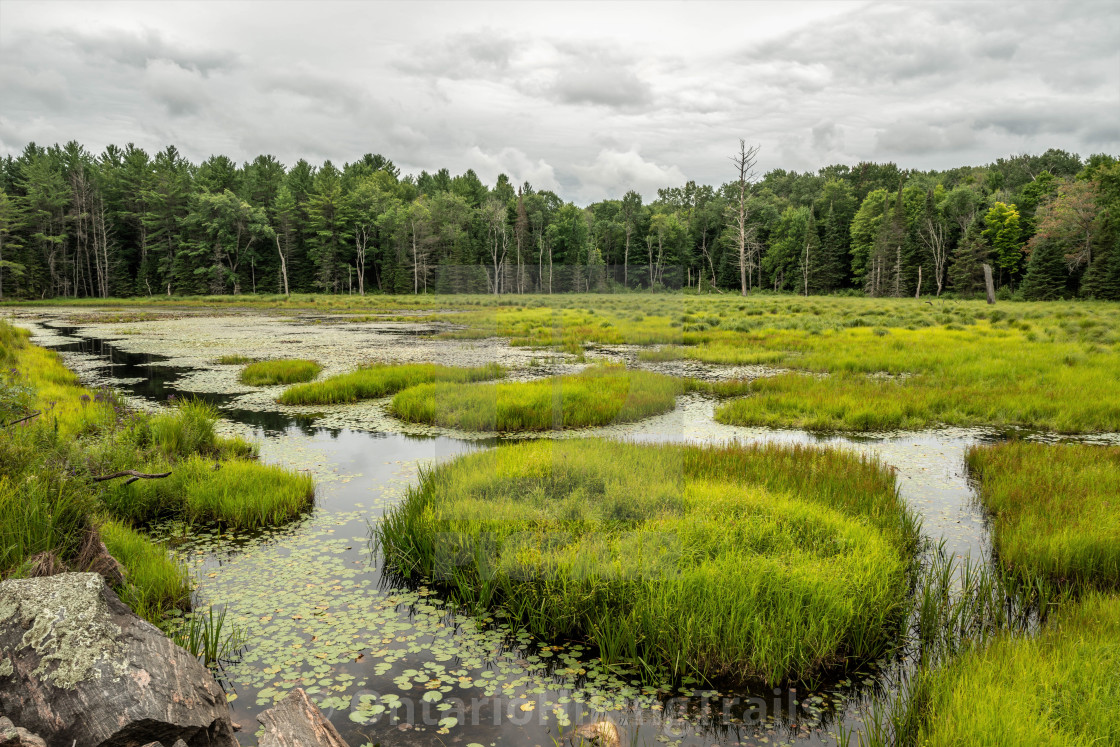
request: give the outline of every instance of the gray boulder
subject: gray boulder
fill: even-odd
[[[227,700],[207,669],[194,657],[170,641],[159,629],[136,616],[95,572],[0,581],[0,715],[9,717],[15,724],[43,738],[50,747],[137,747],[157,741],[169,746],[181,739],[187,747],[236,747]]]
[[[16,727],[11,720],[6,717],[0,717],[0,747],[46,747],[45,741],[22,727]]]
[[[259,740],[259,747],[349,747],[334,726],[324,717],[319,709],[308,697],[303,689],[296,689],[274,707],[265,711],[258,716],[258,720],[264,728]]]

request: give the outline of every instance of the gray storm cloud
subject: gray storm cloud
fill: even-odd
[[[501,172],[584,203],[636,188],[646,193],[689,179],[715,184],[731,179],[727,159],[741,137],[762,145],[760,168],[815,169],[830,163],[888,159],[915,168],[946,168],[1054,146],[1081,153],[1120,152],[1120,7],[1113,3],[778,3],[655,5],[486,4],[34,3],[0,0],[0,153],[19,153],[29,142],[80,141],[93,150],[130,141],[154,151],[172,143],[196,161],[218,152],[243,161],[267,151],[289,164],[297,159],[347,161],[371,151],[389,156],[406,171],[472,168],[490,183]]]

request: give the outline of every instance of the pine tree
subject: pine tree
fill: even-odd
[[[841,287],[845,279],[844,259],[847,252],[846,240],[847,233],[845,223],[830,201],[827,213],[823,222],[819,253],[820,259],[817,274],[817,286],[820,292],[829,293]]]
[[[1061,298],[1065,295],[1068,276],[1067,267],[1060,244],[1051,240],[1044,240],[1034,244],[1028,263],[1025,277],[1021,287],[1024,298],[1028,300],[1052,300]]]
[[[1098,250],[1098,256],[1086,274],[1082,284],[1082,295],[1100,300],[1120,301],[1120,239],[1109,250],[1105,251]]]
[[[954,253],[952,263],[949,269],[949,279],[953,289],[957,294],[967,297],[975,296],[983,292],[985,286],[982,265],[989,261],[990,250],[982,235],[980,222],[977,218],[969,227]]]

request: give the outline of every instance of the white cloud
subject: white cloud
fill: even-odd
[[[688,180],[677,166],[663,166],[644,158],[635,150],[623,152],[604,150],[599,152],[593,162],[585,165],[572,166],[571,171],[579,180],[578,195],[585,201],[601,200],[605,197],[621,197],[624,192],[630,189],[638,191],[647,201],[655,196],[658,187],[679,186]]]
[[[504,173],[516,187],[527,181],[536,189],[557,191],[561,189],[553,167],[542,159],[534,161],[519,149],[507,147],[493,153],[488,153],[474,145],[468,152],[467,161],[484,183],[491,186],[496,183],[498,175]]]

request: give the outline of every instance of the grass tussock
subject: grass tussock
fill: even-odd
[[[1039,575],[1076,586],[1120,587],[1120,507],[1116,506],[1120,490],[1120,447],[1079,444],[1044,444],[1019,441],[971,447],[966,458],[973,476],[979,479],[979,496],[992,517],[995,549],[1001,565],[1029,576]]]
[[[1004,635],[989,646],[972,649],[948,666],[933,673],[927,684],[926,719],[917,743],[931,747],[955,745],[1063,745],[1091,745],[1120,744],[1120,597],[1094,593],[1056,613],[1038,637]]]
[[[349,403],[391,395],[411,387],[437,382],[457,385],[500,378],[507,373],[502,366],[492,363],[480,367],[460,368],[431,364],[376,364],[362,367],[352,372],[331,377],[319,382],[294,386],[284,391],[277,400],[280,404],[293,405],[319,405]]]
[[[157,472],[170,471],[170,477],[154,480],[141,480],[128,485],[119,482],[107,490],[102,500],[113,515],[140,523],[172,517],[200,523],[217,523],[234,528],[251,529],[279,525],[294,518],[311,506],[314,498],[314,483],[310,476],[272,465],[264,465],[253,461],[236,459],[217,464],[198,454],[173,463],[153,463],[147,468]]]
[[[689,382],[674,377],[612,365],[590,367],[580,373],[524,382],[506,382],[461,386],[446,384],[432,384],[414,387],[398,393],[391,402],[390,412],[405,421],[431,424],[473,431],[535,431],[605,425],[638,420],[674,409],[676,396],[688,390]]]
[[[772,683],[807,678],[823,668],[881,653],[896,632],[907,594],[907,574],[917,537],[917,523],[899,498],[892,473],[874,461],[843,452],[800,447],[640,445],[596,440],[508,444],[428,471],[377,529],[389,566],[406,575],[436,580],[459,601],[479,612],[498,606],[536,636],[589,639],[608,663],[624,659],[645,663],[649,671]]]
[[[295,359],[293,360],[270,360],[251,363],[240,372],[239,381],[243,384],[251,386],[266,386],[296,384],[313,380],[321,372],[321,367],[316,361]]]

